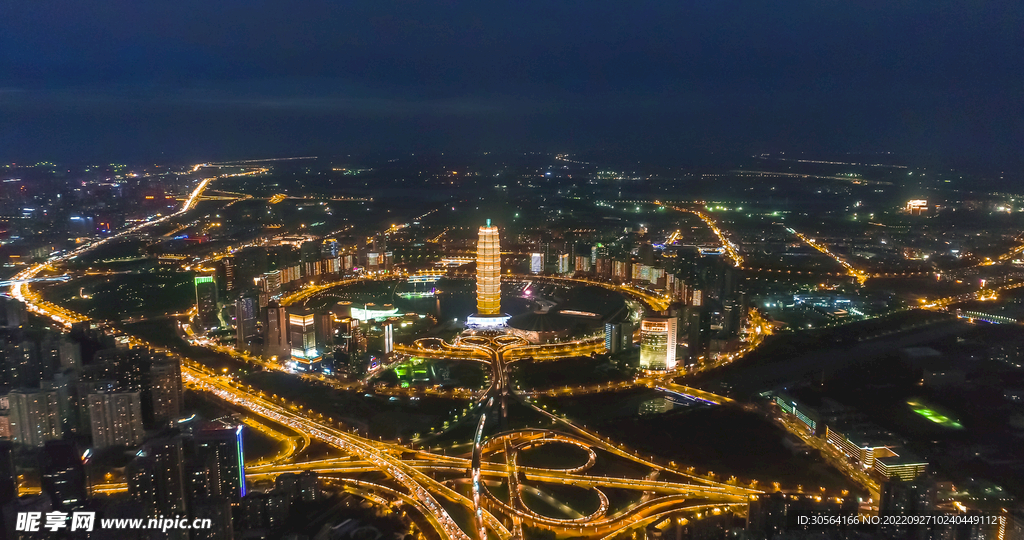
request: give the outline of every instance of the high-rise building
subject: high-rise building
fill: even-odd
[[[531,273],[537,274],[543,272],[544,266],[544,257],[543,253],[531,253],[531,258],[530,269]]]
[[[290,338],[290,363],[293,368],[304,371],[314,371],[318,369],[321,358],[321,354],[317,344],[315,314],[307,308],[301,307],[288,311],[288,331]]]
[[[322,258],[334,258],[338,257],[340,250],[340,244],[336,239],[332,238],[322,240],[320,253]]]
[[[367,264],[365,269],[369,272],[375,272],[380,269],[380,254],[376,252],[369,252],[366,256]]]
[[[288,317],[285,308],[279,305],[277,301],[272,301],[268,304],[267,313],[267,320],[264,326],[264,343],[265,355],[269,357],[276,358],[281,362],[285,362],[290,356],[290,350],[288,344]]]
[[[306,240],[300,246],[300,262],[304,264],[314,262],[320,258],[320,247],[319,243],[313,240]]]
[[[272,297],[278,296],[281,292],[282,283],[281,270],[275,270],[263,274],[263,282],[262,280],[264,291],[266,292]]]
[[[677,326],[677,317],[645,317],[641,323],[640,334],[640,368],[648,370],[673,370],[676,365]]]
[[[62,438],[63,431],[57,391],[16,390],[8,394],[10,410],[11,441],[16,444],[31,447],[42,447],[46,441]]]
[[[334,327],[333,312],[328,309],[322,309],[315,312],[315,323],[316,341],[318,349],[324,352],[331,350],[334,343]]]
[[[194,280],[197,310],[197,316],[200,326],[207,328],[217,326],[218,320],[218,299],[217,286],[213,276],[196,276]]]
[[[160,360],[155,360],[150,367],[150,389],[152,404],[153,425],[158,426],[166,426],[172,424],[181,417],[183,394],[180,363],[176,358],[167,357]]]
[[[562,253],[558,255],[558,261],[557,272],[560,274],[567,274],[571,272],[570,263],[570,255],[567,253]]]
[[[239,502],[246,494],[244,463],[244,451],[242,435],[243,425],[232,428],[214,428],[202,429],[195,434],[196,457],[206,467],[209,480],[210,495],[225,497],[233,503]]]
[[[257,303],[254,298],[245,297],[235,300],[235,309],[236,349],[244,351],[252,350],[250,344],[252,339],[256,334],[256,325],[258,309]]]
[[[220,260],[217,267],[217,272],[219,280],[223,285],[224,290],[229,292],[234,290],[239,282],[236,280],[235,263],[234,256],[227,256]]]
[[[694,291],[694,304],[686,308],[687,326],[686,330],[688,354],[690,363],[696,363],[706,352],[709,344],[710,322],[708,311],[702,304],[701,290]]]
[[[627,321],[619,323],[605,323],[605,342],[606,352],[610,354],[614,354],[631,348],[632,344],[634,326]]]
[[[60,340],[59,347],[60,367],[64,369],[71,369],[76,370],[80,369],[82,365],[81,354],[81,345],[76,341],[64,338]]]
[[[141,401],[144,425],[148,427],[164,427],[173,420],[177,420],[180,410],[180,367],[177,360],[169,356],[157,354],[150,350],[139,348],[131,349],[108,349],[97,352],[93,362],[83,370],[83,380],[95,383],[111,382],[108,386],[103,384],[94,388],[78,389],[83,400],[82,406],[87,408],[84,398],[90,393],[117,391],[124,392],[139,392]]]
[[[186,492],[185,488],[183,442],[180,436],[156,438],[146,443],[126,469],[126,476],[131,498],[143,505],[149,515],[157,514],[166,516],[186,513]]]
[[[392,321],[386,321],[383,325],[383,336],[384,344],[383,348],[384,354],[391,354],[394,350],[393,333],[394,329],[394,325]]]
[[[40,387],[43,391],[52,391],[57,393],[57,405],[63,433],[71,433],[77,431],[78,422],[75,404],[77,396],[75,394],[76,373],[72,370],[62,370],[51,378],[41,382]]]
[[[5,322],[4,327],[13,330],[22,328],[27,321],[27,305],[19,301],[10,298],[3,299],[4,307]]]
[[[38,356],[40,380],[46,380],[51,378],[59,367],[60,363],[60,345],[58,337],[54,334],[48,333],[39,343],[38,352]]]
[[[476,268],[477,313],[467,318],[467,326],[474,327],[497,327],[505,325],[509,317],[500,313],[500,244],[498,227],[491,226],[491,222],[488,218],[486,226],[480,227],[478,233]]]
[[[1000,514],[999,525],[996,534],[996,538],[1002,540],[1024,540],[1024,509],[1012,509],[1002,508]]]
[[[312,502],[321,499],[319,487],[319,476],[317,472],[313,471],[304,471],[298,475],[298,490],[300,498],[305,502]]]
[[[87,496],[87,479],[81,456],[73,441],[65,440],[46,441],[41,457],[40,466],[43,491],[50,496],[54,508],[69,509],[77,507],[85,503]]]
[[[232,524],[232,509],[230,501],[224,497],[201,496],[194,499],[191,503],[191,518],[195,520],[208,519],[211,526],[207,528],[202,528],[189,531],[191,540],[233,540],[234,535]]]
[[[610,278],[612,275],[612,260],[602,257],[597,259],[595,268],[596,272],[596,275],[602,278]]]
[[[18,489],[16,481],[15,467],[13,459],[13,446],[11,442],[6,440],[0,440],[0,508],[18,498]]]
[[[587,256],[579,255],[575,257],[574,271],[577,273],[584,273],[589,272],[591,267],[590,260]]]
[[[882,482],[879,504],[879,517],[900,516],[927,515],[933,511],[936,503],[936,486],[934,481],[922,478],[915,481],[905,481],[897,477]]]
[[[43,372],[35,342],[26,340],[19,342],[6,344],[3,348],[4,367],[6,382],[13,387],[36,387],[43,378]]]
[[[632,262],[628,260],[614,260],[612,264],[612,277],[616,280],[623,283],[629,282],[632,276]]]
[[[480,316],[492,316],[500,314],[500,245],[498,228],[491,225],[488,219],[486,226],[480,227],[478,233],[477,255],[476,259],[477,311]]]
[[[139,392],[113,392],[90,394],[87,399],[94,447],[98,449],[113,446],[133,446],[143,441],[144,433],[142,419],[141,400]]]

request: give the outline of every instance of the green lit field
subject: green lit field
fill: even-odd
[[[925,403],[921,400],[912,399],[907,401],[907,405],[911,408],[912,411],[932,422],[951,429],[963,429],[963,425],[954,419],[939,411],[936,408]]]

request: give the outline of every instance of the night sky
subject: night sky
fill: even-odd
[[[1019,0],[790,0],[767,2],[729,0],[640,2],[534,0],[465,2],[417,1],[106,0],[94,1],[11,0],[0,4],[0,161],[70,161],[193,160],[380,152],[568,151],[682,164],[700,154],[744,156],[764,152],[890,152],[962,166],[1020,170],[1024,164],[1024,3]]]

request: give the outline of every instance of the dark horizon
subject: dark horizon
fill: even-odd
[[[782,6],[645,4],[623,8],[606,3],[501,3],[470,9],[448,2],[313,4],[297,8],[243,3],[151,5],[117,1],[84,7],[48,1],[9,7],[0,29],[0,161],[191,161],[308,154],[521,151],[592,153],[677,167],[703,155],[748,156],[765,152],[854,153],[888,152],[951,167],[1017,172],[1024,166],[1024,110],[1019,99],[1024,71],[1024,8],[1012,2],[973,4],[923,2],[858,5],[801,1]]]

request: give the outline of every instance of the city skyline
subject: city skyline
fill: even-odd
[[[738,3],[501,1],[476,4],[436,0],[313,2],[106,2],[77,5],[43,0],[4,6],[0,20],[0,539],[25,540],[1024,540],[1024,54],[1024,3],[943,1]]]

